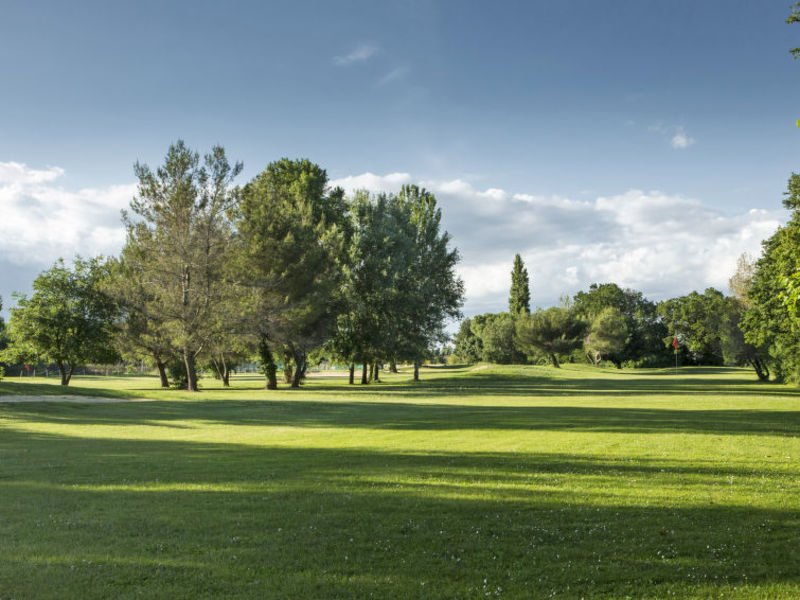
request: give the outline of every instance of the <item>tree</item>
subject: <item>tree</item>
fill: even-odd
[[[767,360],[765,360],[767,353],[766,348],[756,346],[746,341],[742,325],[742,320],[746,305],[739,297],[726,297],[724,310],[720,324],[720,337],[723,356],[726,363],[751,364],[759,380],[765,381],[769,379],[770,372]]]
[[[111,343],[111,324],[114,314],[114,306],[101,291],[101,282],[107,275],[106,266],[101,259],[82,260],[78,257],[70,270],[61,259],[48,270],[41,273],[33,282],[34,293],[29,299],[25,294],[17,296],[17,306],[11,310],[10,327],[10,345],[2,353],[2,360],[9,362],[31,362],[41,360],[55,362],[59,368],[62,385],[68,385],[76,367],[87,362],[113,362],[117,357]]]
[[[156,297],[147,280],[147,274],[142,268],[148,251],[147,247],[139,246],[130,237],[119,259],[109,261],[110,276],[103,282],[103,292],[109,296],[115,304],[115,317],[113,323],[113,337],[114,345],[123,357],[151,360],[158,370],[162,389],[169,387],[167,363],[179,354],[170,342],[168,331]]]
[[[570,352],[576,348],[580,347],[585,327],[584,323],[573,309],[562,307],[552,307],[545,310],[540,310],[520,318],[516,322],[517,345],[526,352],[543,354],[549,357],[553,366],[559,368],[557,355]]]
[[[2,317],[0,315],[0,362],[2,362],[2,351],[7,347],[8,343],[8,337],[6,328],[5,323]],[[0,363],[0,379],[1,381],[4,374],[4,367]],[[0,297],[0,310],[2,310],[2,297]]]
[[[594,364],[598,364],[603,357],[619,357],[622,353],[629,338],[629,332],[624,315],[616,307],[610,306],[601,311],[592,322],[588,334],[584,340],[584,349]],[[622,367],[621,363],[618,359],[612,361],[618,369]]]
[[[786,22],[787,24],[800,23],[800,2],[796,2],[791,8],[791,12]],[[800,58],[800,47],[796,47],[789,50],[795,59]],[[800,120],[798,123],[800,127]]]
[[[619,367],[626,361],[634,361],[640,364],[655,365],[670,358],[661,341],[668,334],[658,315],[655,304],[643,297],[642,293],[631,289],[623,289],[613,283],[596,284],[592,283],[587,291],[579,291],[574,298],[574,308],[586,321],[592,323],[605,309],[614,308],[623,316],[628,335],[624,345],[613,352],[605,352],[604,357]]]
[[[414,233],[408,213],[395,197],[384,194],[371,195],[363,190],[354,194],[349,203],[351,219],[347,258],[344,264],[344,281],[341,294],[342,304],[337,321],[335,345],[340,351],[349,353],[349,363],[362,363],[362,385],[368,382],[368,366],[378,360],[397,359],[400,352],[408,350],[401,330],[409,326],[408,315],[414,313],[417,308],[408,306],[413,285],[409,277],[414,265]]]
[[[517,316],[509,313],[489,313],[478,315],[472,318],[470,328],[475,335],[482,350],[481,355],[481,360],[498,364],[517,364],[526,362],[525,354],[519,350],[515,341],[516,329],[515,323]]]
[[[512,315],[521,314],[530,314],[530,302],[531,298],[529,286],[529,278],[528,273],[519,254],[515,254],[513,268],[511,274],[512,281],[511,285],[509,301],[509,311]]]
[[[766,351],[766,359],[777,380],[800,381],[800,319],[797,312],[797,302],[800,280],[800,175],[793,173],[789,179],[787,193],[783,201],[784,207],[792,211],[789,221],[762,244],[763,250],[761,258],[757,261],[751,283],[747,291],[748,306],[741,320],[745,340],[761,351]]]
[[[337,295],[341,280],[345,237],[344,226],[347,212],[342,189],[328,190],[326,171],[306,159],[292,160],[284,159],[270,164],[243,189],[236,221],[245,259],[241,276],[244,283],[256,292],[257,302],[255,318],[261,352],[267,365],[275,361],[264,352],[284,351],[294,362],[293,387],[298,387],[305,372],[308,351],[326,341],[335,323]]]
[[[423,357],[436,346],[445,342],[448,338],[444,331],[446,319],[455,319],[461,317],[460,308],[463,303],[464,285],[454,271],[459,259],[458,250],[449,248],[450,236],[447,232],[441,232],[441,213],[433,194],[415,185],[404,185],[396,199],[401,217],[406,216],[411,227],[411,255],[400,292],[404,297],[402,303],[394,308],[395,320],[400,322],[400,327],[395,327],[397,346],[389,358],[404,357],[414,361],[414,381],[419,380],[419,365]]]
[[[756,266],[755,260],[749,253],[745,252],[737,259],[737,266],[735,271],[729,280],[729,286],[732,296],[746,307],[750,305],[748,297],[748,293],[751,288]]]
[[[663,301],[657,307],[668,333],[663,340],[665,347],[669,347],[676,335],[681,345],[687,349],[693,362],[697,364],[721,365],[725,361],[722,346],[722,328],[726,307],[724,294],[713,288],[707,288],[703,294],[693,291],[688,295]]]
[[[160,311],[171,342],[180,351],[186,371],[187,390],[198,391],[196,360],[214,333],[215,316],[232,282],[225,279],[226,267],[232,259],[231,254],[233,231],[228,216],[237,199],[237,190],[232,188],[232,182],[241,171],[242,163],[230,164],[222,147],[216,145],[203,159],[180,140],[169,148],[163,165],[154,172],[145,164],[136,163],[134,170],[139,181],[137,196],[131,201],[131,210],[138,218],[134,221],[125,214],[123,218],[128,230],[128,245],[149,249],[146,253],[130,253],[139,262],[132,268],[143,273]]]
[[[462,321],[460,325],[459,330],[455,337],[454,355],[459,360],[470,364],[480,361],[483,354],[483,348],[481,340],[472,330],[472,320],[468,318]]]

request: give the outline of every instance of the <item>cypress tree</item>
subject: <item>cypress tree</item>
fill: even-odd
[[[530,314],[530,299],[529,278],[527,270],[519,254],[515,254],[513,269],[511,273],[512,279],[509,301],[509,310],[512,315],[521,313]]]

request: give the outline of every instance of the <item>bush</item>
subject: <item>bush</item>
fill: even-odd
[[[170,381],[170,387],[173,389],[186,390],[188,387],[188,381],[185,364],[181,359],[172,359],[167,364],[167,370]]]

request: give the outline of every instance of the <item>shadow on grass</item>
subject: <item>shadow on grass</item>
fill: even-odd
[[[749,409],[687,410],[631,407],[600,407],[561,405],[539,406],[494,406],[424,403],[354,401],[321,402],[294,399],[273,402],[222,400],[195,403],[165,401],[111,405],[36,403],[6,404],[4,414],[11,419],[80,425],[147,425],[165,427],[187,427],[171,421],[190,421],[245,426],[266,426],[316,428],[361,428],[432,431],[473,430],[574,431],[628,433],[690,433],[731,435],[800,436],[800,411],[753,410]]]
[[[0,569],[4,595],[19,597],[95,597],[159,596],[171,592],[180,597],[413,597],[460,598],[486,595],[523,598],[563,595],[663,597],[669,589],[687,597],[704,586],[783,586],[771,595],[790,597],[798,584],[800,517],[792,505],[783,509],[711,503],[711,495],[728,493],[714,484],[736,470],[698,469],[655,460],[636,465],[557,454],[482,453],[395,453],[340,449],[269,448],[185,442],[81,439],[6,430],[0,438],[0,506],[4,519]],[[658,493],[672,485],[694,485],[695,496],[676,501]],[[765,472],[751,485],[775,487],[783,479]]]

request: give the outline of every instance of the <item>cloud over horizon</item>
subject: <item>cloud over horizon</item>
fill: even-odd
[[[600,196],[592,200],[574,200],[567,197],[514,193],[495,188],[480,190],[468,182],[459,179],[447,181],[422,181],[418,183],[436,194],[443,212],[443,223],[463,257],[458,270],[466,284],[467,299],[465,313],[505,310],[514,253],[520,253],[531,275],[533,304],[542,307],[555,304],[562,294],[572,294],[592,283],[613,282],[642,291],[648,298],[658,300],[713,286],[727,293],[727,282],[742,251],[759,256],[761,241],[771,235],[784,219],[784,212],[755,209],[729,216],[694,199],[652,191],[631,190],[612,196]],[[367,173],[331,182],[350,191],[360,188],[390,192],[413,180],[409,173],[391,173],[383,176]]]
[[[410,172],[379,174],[367,172],[330,181],[350,192],[357,189],[395,193],[404,184],[416,182],[435,193],[442,209],[444,228],[449,231],[463,258],[458,269],[466,284],[465,314],[505,310],[514,253],[520,253],[531,275],[534,306],[554,305],[562,294],[571,295],[593,283],[612,282],[642,291],[646,296],[656,301],[712,286],[727,292],[727,282],[742,251],[760,255],[760,242],[771,235],[785,219],[785,211],[756,209],[729,215],[693,199],[674,194],[632,189],[616,195],[582,199],[530,193],[514,193],[498,188],[479,189],[465,180],[417,181]],[[4,208],[0,225],[0,293],[7,301],[11,290],[26,290],[38,271],[49,267],[59,256],[69,260],[76,255],[117,254],[125,240],[119,210],[127,207],[136,190],[135,183],[69,191],[57,184],[64,171],[56,166],[36,170],[18,162],[0,162],[0,204]]]
[[[64,170],[55,166],[40,171],[15,162],[0,162],[0,204],[2,211],[0,222],[0,257],[3,262],[19,265],[50,265],[59,257],[69,260],[76,255],[112,254],[118,252],[124,240],[124,231],[121,225],[120,210],[127,207],[136,190],[136,184],[116,185],[101,189],[87,188],[69,192],[53,182],[64,175]]]

